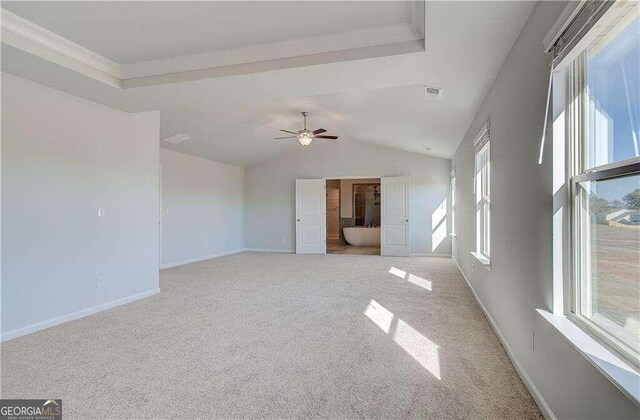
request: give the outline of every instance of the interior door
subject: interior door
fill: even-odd
[[[301,254],[326,254],[326,211],[325,180],[321,179],[296,179],[296,253]]]
[[[392,256],[410,256],[411,248],[410,223],[410,177],[382,177],[381,182],[382,199],[381,202],[382,207],[381,222],[382,231],[381,236],[381,255]]]

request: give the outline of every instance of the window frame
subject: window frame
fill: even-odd
[[[475,251],[471,253],[481,263],[486,266],[490,266],[491,250],[491,201],[490,197],[491,191],[491,172],[490,168],[491,164],[491,145],[489,121],[487,121],[478,134],[474,143],[475,148],[474,159],[474,176],[473,180],[474,186],[474,200],[476,213],[475,230]],[[483,179],[484,170],[478,168],[478,157],[486,151],[487,156],[486,173],[486,178]],[[480,176],[480,186],[478,183],[478,176]]]
[[[455,170],[452,170],[451,173],[450,189],[451,217],[451,228],[450,235],[456,237],[456,210],[457,204],[455,195],[456,191],[456,177]]]
[[[567,104],[568,122],[569,156],[567,178],[569,199],[570,235],[570,304],[565,313],[567,317],[606,347],[636,367],[640,367],[640,354],[635,353],[612,334],[584,315],[585,311],[584,306],[591,301],[590,286],[591,281],[590,266],[590,224],[588,216],[582,210],[579,202],[583,197],[581,184],[585,182],[613,179],[640,173],[640,156],[594,167],[588,167],[589,154],[588,105],[588,87],[586,81],[586,68],[587,52],[585,48],[568,66],[568,98],[576,98]]]

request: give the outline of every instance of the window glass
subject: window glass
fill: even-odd
[[[614,25],[602,33],[588,48],[586,63],[586,78],[588,101],[587,107],[588,155],[585,162],[588,169],[640,156],[639,150],[640,108],[640,20],[631,13],[623,17]]]
[[[581,313],[586,317],[637,352],[640,347],[640,173],[616,178],[582,182],[580,188],[582,196],[581,203],[587,216],[583,222],[586,226],[583,239],[586,257],[581,289],[582,300]]]
[[[456,180],[455,176],[453,176],[451,182],[451,196],[450,200],[451,204],[451,233],[455,234],[455,227],[456,205],[455,197],[456,193]]]
[[[487,142],[476,154],[475,194],[476,196],[476,251],[488,258],[490,255],[490,164],[490,143]]]
[[[573,258],[572,311],[585,330],[629,361],[640,367],[640,175],[638,168],[640,155],[640,2],[616,1],[593,27],[589,44],[571,65],[569,85],[570,122],[573,155],[571,169],[571,190],[574,194],[572,202]]]

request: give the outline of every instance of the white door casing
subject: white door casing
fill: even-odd
[[[326,254],[326,206],[325,183],[325,179],[296,179],[296,254]]]
[[[381,219],[382,230],[381,237],[381,255],[390,256],[410,256],[411,250],[410,219],[410,177],[381,177],[382,206]]]

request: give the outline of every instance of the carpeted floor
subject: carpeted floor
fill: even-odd
[[[374,256],[300,256],[285,254],[244,253],[161,271],[161,294],[4,343],[1,347],[1,394],[3,398],[63,398],[64,418],[300,418],[541,419],[541,415],[452,261],[444,258],[394,258]]]

